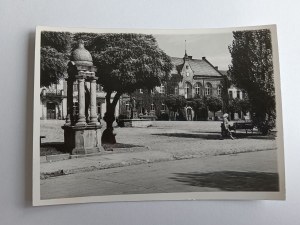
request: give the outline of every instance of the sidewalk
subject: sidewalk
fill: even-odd
[[[40,169],[41,179],[46,179],[50,177],[56,177],[56,176],[72,174],[82,172],[86,172],[105,169],[121,167],[143,164],[166,161],[171,161],[176,160],[198,158],[203,158],[211,156],[226,155],[241,153],[246,152],[253,152],[271,150],[275,149],[241,149],[238,151],[232,149],[221,151],[217,151],[211,150],[209,153],[200,151],[196,154],[181,154],[179,155],[169,152],[152,150],[148,148],[147,150],[136,152],[129,151],[120,153],[108,152],[101,153],[97,155],[88,156],[80,158],[76,158],[59,161],[51,162],[45,162],[40,164]]]

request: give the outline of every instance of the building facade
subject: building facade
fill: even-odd
[[[67,83],[65,79],[61,79],[59,84],[54,84],[49,87],[42,87],[40,94],[40,119],[45,120],[64,120],[67,115]],[[104,114],[106,110],[106,102],[105,97],[106,93],[102,91],[102,87],[97,83],[96,93],[97,113],[100,118],[103,118]],[[73,87],[73,104],[74,112],[78,114],[78,85],[76,82]],[[119,114],[119,104],[117,104],[116,109],[116,116],[120,115]],[[112,93],[112,100],[114,96]]]
[[[138,90],[131,96],[126,95],[122,96],[120,103],[120,114],[123,114],[128,117],[133,117],[133,110],[135,115],[152,115],[158,117],[163,114],[171,114],[165,104],[164,100],[168,95],[182,96],[187,100],[201,98],[205,96],[212,96],[221,98],[222,87],[221,83],[223,79],[223,74],[204,57],[201,59],[195,59],[191,56],[187,56],[186,52],[183,58],[171,57],[173,67],[170,74],[171,78],[170,81],[164,83],[159,87],[157,87],[152,90]],[[183,115],[185,120],[195,120],[195,112],[191,106],[185,106],[184,108]],[[213,113],[208,111],[205,115],[206,119],[213,119]],[[222,111],[217,112],[216,116],[222,116]],[[133,100],[135,104],[131,104]]]

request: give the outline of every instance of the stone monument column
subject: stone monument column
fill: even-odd
[[[96,78],[92,78],[92,80],[90,82],[90,122],[89,124],[97,125],[99,124],[97,119],[96,106]]]
[[[96,105],[96,80],[95,73],[98,69],[93,65],[92,56],[85,48],[82,40],[80,40],[78,44],[78,48],[71,53],[70,62],[68,63],[67,98],[67,117],[66,124],[62,128],[64,131],[64,138],[65,150],[73,155],[78,155],[99,153],[104,150],[101,143],[101,125],[97,122]],[[74,121],[73,113],[75,113],[73,109],[73,84],[75,80],[78,82],[78,120]],[[90,111],[90,116],[87,118],[88,111]],[[89,123],[86,121],[90,119]]]
[[[65,125],[69,125],[74,124],[73,111],[73,79],[69,78],[65,79],[67,80],[67,114],[66,121]]]
[[[84,83],[84,79],[81,75],[81,77],[78,77],[77,82],[78,80],[78,103],[79,111],[78,120],[76,124],[76,126],[84,126],[86,125],[85,110],[85,94]]]

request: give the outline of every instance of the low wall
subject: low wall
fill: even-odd
[[[152,121],[147,119],[124,119],[119,121],[123,124],[123,127],[147,127],[152,126]]]

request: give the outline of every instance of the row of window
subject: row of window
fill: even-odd
[[[204,95],[207,96],[212,95],[212,85],[210,83],[206,83],[204,91]],[[185,93],[188,97],[192,95],[192,87],[191,83],[187,82],[185,84]],[[199,95],[201,94],[201,85],[200,83],[196,83],[194,87],[195,89],[196,94]],[[221,89],[222,91],[220,84],[217,88],[217,95],[220,96],[221,96]]]
[[[188,96],[192,94],[192,87],[191,83],[187,82],[186,82],[184,87],[185,91],[185,94]],[[210,83],[206,83],[204,95],[205,94],[206,96],[211,95],[212,95],[212,86]],[[201,85],[200,83],[196,83],[194,87],[195,89],[195,93],[198,95],[202,94],[201,93]],[[161,85],[159,89],[159,93],[161,94],[165,94],[166,93],[166,89],[165,86]],[[179,87],[177,86],[175,86],[174,90],[174,94],[177,95],[179,94]],[[217,95],[220,96],[221,96],[221,86],[218,86],[217,91]],[[143,93],[143,89],[141,89],[138,91],[142,94]],[[150,92],[153,93],[153,91]]]
[[[239,99],[244,99],[246,96],[246,92],[245,91],[241,91],[237,90],[237,96],[235,96]],[[229,93],[229,98],[232,99],[233,99],[233,91],[230,90]]]

